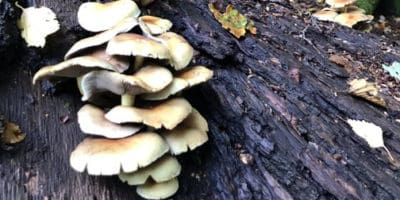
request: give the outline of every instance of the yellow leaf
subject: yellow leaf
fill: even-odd
[[[351,94],[362,98],[373,103],[383,107],[387,107],[385,101],[381,98],[379,94],[379,90],[377,84],[373,82],[369,82],[365,79],[354,79],[347,83],[351,86],[350,87],[348,91]]]
[[[254,22],[250,20],[249,20],[237,10],[233,8],[234,7],[230,4],[226,7],[225,12],[226,13],[221,13],[213,6],[215,5],[211,3],[208,5],[209,9],[213,14],[219,23],[220,22],[223,28],[226,29],[237,38],[239,38],[245,35],[247,29],[251,34],[256,34],[257,30],[254,26]]]

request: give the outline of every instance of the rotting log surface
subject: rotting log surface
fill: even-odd
[[[154,3],[148,10],[152,14],[171,19],[174,24],[173,30],[185,36],[198,51],[194,63],[212,67],[216,75],[211,81],[185,93],[194,106],[207,118],[210,128],[210,142],[197,151],[178,157],[183,166],[183,172],[179,179],[181,187],[174,199],[309,199],[400,199],[400,174],[399,170],[400,148],[400,125],[385,114],[385,110],[345,93],[348,74],[343,68],[330,62],[328,52],[348,55],[365,66],[377,65],[400,59],[400,49],[392,46],[387,39],[330,24],[310,21],[308,16],[300,16],[298,11],[285,0],[263,1],[230,1],[237,8],[255,21],[258,32],[256,36],[249,35],[238,41],[216,22],[207,8],[208,1],[165,0]],[[43,95],[46,91],[40,87],[31,85],[32,74],[41,66],[59,62],[71,43],[89,34],[78,27],[75,17],[80,1],[43,1],[58,14],[61,24],[61,31],[50,37],[45,49],[26,48],[13,29],[5,29],[11,23],[15,23],[17,16],[3,13],[11,11],[20,14],[7,5],[12,1],[3,0],[0,15],[8,21],[0,23],[0,32],[18,40],[1,40],[8,45],[0,47],[0,52],[18,52],[8,65],[2,62],[0,75],[1,113],[20,125],[27,134],[26,140],[11,151],[3,151],[0,155],[0,199],[103,199],[140,199],[132,188],[122,183],[115,177],[92,177],[74,172],[69,166],[69,154],[84,136],[79,130],[76,120],[76,112],[83,105],[73,84],[65,84],[53,95]],[[390,162],[386,153],[382,150],[369,148],[366,142],[356,136],[345,122],[346,118],[361,119],[373,122],[383,128],[385,143],[395,158],[396,162]],[[60,119],[69,116],[69,122],[63,124]],[[248,158],[248,164],[242,163],[241,158]],[[296,77],[297,69],[300,74],[300,82]]]

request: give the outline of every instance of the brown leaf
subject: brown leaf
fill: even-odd
[[[26,135],[23,133],[21,131],[17,125],[13,123],[7,122],[6,122],[4,131],[1,136],[1,140],[3,144],[15,144],[20,142],[24,139]]]
[[[365,79],[354,79],[349,82],[350,87],[348,91],[352,95],[360,97],[380,106],[385,107],[386,107],[386,104],[382,97],[380,97],[378,88],[377,84],[373,82],[369,82]]]

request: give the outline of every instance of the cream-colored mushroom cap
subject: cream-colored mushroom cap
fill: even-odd
[[[157,129],[164,127],[169,130],[174,128],[188,116],[192,112],[192,108],[189,102],[183,98],[173,98],[162,103],[152,108],[147,109],[130,107],[128,106],[117,106],[112,109],[106,114],[106,118],[111,121],[115,123],[142,123]]]
[[[150,179],[158,183],[161,182],[167,181],[178,176],[181,171],[181,166],[178,161],[175,157],[169,155],[165,155],[157,161],[146,167],[142,168],[135,172],[129,173],[119,173],[119,177],[122,182],[125,182],[130,185],[140,185],[145,184],[146,181]]]
[[[187,81],[190,87],[198,84],[201,83],[205,82],[210,79],[213,75],[213,71],[203,66],[196,66],[184,71],[183,71],[176,76],[179,78],[181,78]]]
[[[179,187],[179,183],[177,178],[174,178],[170,180],[165,182],[157,183],[149,181],[145,184],[143,185],[139,185],[136,190],[139,195],[144,198],[149,199],[165,199],[172,196],[173,195],[178,191]]]
[[[109,41],[107,47],[106,52],[111,55],[140,56],[158,59],[168,59],[170,56],[168,49],[162,44],[158,42],[138,34],[130,33],[127,33],[118,35]]]
[[[79,23],[85,30],[93,32],[97,32],[106,30],[110,29],[118,24],[125,19],[131,17],[138,17],[140,14],[140,10],[134,1],[128,0],[118,0],[111,2],[106,3],[92,2],[88,2],[84,3],[80,6],[77,14]]]
[[[366,15],[362,13],[341,13],[343,14],[339,14],[334,20],[335,22],[340,24],[351,28],[352,27],[359,22],[365,21],[369,21],[373,19],[373,16],[371,15]]]
[[[170,152],[174,155],[178,155],[188,151],[189,150],[193,150],[208,141],[208,136],[206,132],[208,131],[208,125],[205,119],[201,116],[199,112],[193,109],[193,112],[189,115],[187,119],[186,119],[173,130],[169,130],[163,131],[162,135],[167,142],[170,147]]]
[[[174,95],[186,88],[190,87],[189,86],[188,82],[183,79],[179,78],[174,78],[172,82],[165,88],[158,92],[152,93],[143,94],[142,97],[143,99],[148,100],[163,100],[168,98],[169,96]]]
[[[171,32],[166,32],[157,37],[168,49],[171,57],[169,60],[170,64],[177,70],[179,70],[184,68],[189,64],[192,59],[194,51],[192,47],[186,40],[186,39],[179,35],[175,33]]]
[[[77,115],[78,117],[78,122],[81,130],[86,134],[102,136],[109,138],[121,138],[129,136],[137,132],[142,128],[138,125],[126,125],[116,124],[109,121],[105,118],[105,114],[103,110],[90,104],[86,104],[79,110]]]
[[[107,42],[110,40],[115,36],[120,33],[127,32],[137,25],[138,25],[138,22],[136,18],[135,18],[129,17],[131,18],[127,18],[122,21],[117,25],[108,30],[93,36],[86,38],[82,39],[77,42],[69,49],[64,58],[67,59],[73,57],[80,52],[88,48],[98,46]]]
[[[333,8],[341,8],[347,6],[345,5],[349,5],[354,3],[358,0],[326,0],[325,2]]]
[[[120,139],[114,139],[114,140],[99,138],[86,138],[79,144],[71,154],[70,159],[70,163],[73,169],[80,172],[87,170],[88,174],[95,175],[115,175],[120,173],[122,168],[122,172],[134,172],[139,168],[148,166],[167,152],[168,152],[168,146],[162,138],[157,133],[144,132],[146,133],[139,133],[132,136]]]
[[[213,75],[213,71],[203,66],[195,66],[178,73],[175,77],[173,81],[165,88],[159,92],[143,94],[142,97],[147,100],[162,100],[183,90],[191,87],[206,81],[210,79]]]
[[[192,112],[180,125],[180,127],[191,128],[197,129],[202,131],[207,132],[209,131],[208,124],[206,120],[200,113],[200,112],[193,108]]]
[[[84,56],[80,57],[77,57],[60,63],[55,65],[43,67],[39,71],[35,73],[33,80],[33,85],[39,80],[47,79],[51,77],[68,77],[73,78],[81,76],[91,71],[99,69],[104,69],[113,71],[122,72],[122,70],[113,65],[107,61],[90,56]]]
[[[97,93],[102,92],[108,91],[118,95],[128,94],[131,95],[135,95],[148,92],[156,92],[161,90],[167,86],[172,80],[172,76],[171,72],[167,69],[163,67],[157,66],[147,66],[142,68],[134,75],[126,75],[113,72],[104,71],[94,71],[87,74],[83,76],[81,83],[81,87],[83,92],[82,100],[85,101],[91,98],[91,96]]]
[[[156,35],[164,33],[169,30],[172,26],[173,25],[172,22],[166,19],[160,18],[161,17],[150,16],[146,15],[148,16],[143,16],[139,17],[139,22],[140,26],[143,31],[148,31],[149,34],[154,34]]]
[[[130,60],[129,57],[122,56],[116,55],[111,55],[107,54],[104,48],[99,48],[95,49],[91,50],[93,51],[88,52],[87,56],[90,56],[95,57],[99,59],[104,60],[108,62],[118,69],[118,72],[123,72],[129,69],[130,64]]]
[[[320,10],[314,13],[313,16],[319,20],[324,21],[334,21],[334,18],[339,14],[336,11],[328,8],[326,8],[321,10]]]

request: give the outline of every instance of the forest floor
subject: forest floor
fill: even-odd
[[[331,61],[346,68],[350,65],[352,69],[347,71],[350,73],[350,77],[364,78],[377,83],[381,95],[386,100],[385,96],[392,96],[397,102],[390,101],[388,104],[394,103],[393,108],[388,108],[395,110],[397,114],[400,110],[400,80],[395,78],[382,68],[382,64],[389,65],[393,63],[374,63],[366,61],[363,61],[364,64],[354,62],[350,55],[343,54],[340,52],[330,52],[335,57],[332,57]],[[386,44],[395,47],[400,47],[400,17],[390,16],[384,16],[379,14],[374,16],[374,19],[367,24],[363,23],[356,24],[355,28],[368,34],[369,33],[377,35],[383,38],[387,38],[393,44]],[[292,4],[298,11],[304,17],[311,15],[315,11],[323,8],[322,4],[312,1],[303,2],[299,3],[295,1]],[[311,21],[308,23],[319,23],[320,26],[324,26],[329,30],[333,30],[334,22]],[[386,51],[386,49],[380,49],[380,51]]]

